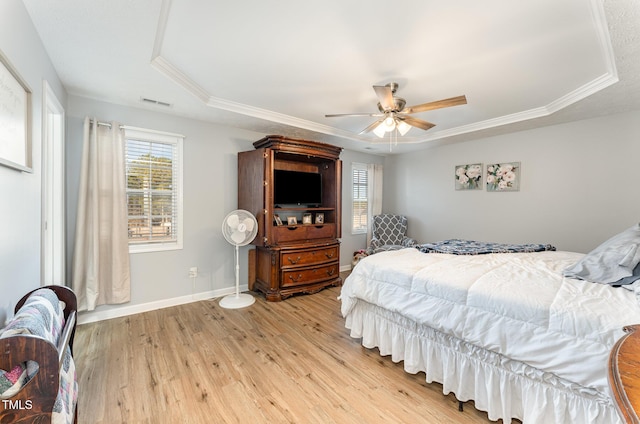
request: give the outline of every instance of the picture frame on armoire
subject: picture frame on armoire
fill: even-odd
[[[31,98],[32,92],[28,85],[5,55],[0,50],[0,165],[26,172],[32,172],[31,141]]]

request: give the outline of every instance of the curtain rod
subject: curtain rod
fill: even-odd
[[[160,135],[168,136],[185,138],[185,136],[181,134],[165,132],[166,131],[161,131],[146,129],[143,128],[124,125],[119,125],[119,129],[142,131],[149,133],[162,134]],[[99,121],[95,121],[97,125],[102,126],[106,126],[110,128],[113,127],[111,123]],[[94,121],[93,119],[89,119],[92,124]]]
[[[95,123],[100,126],[106,126],[110,128],[112,127],[112,124],[107,122],[95,121],[92,119],[90,119],[90,123]],[[119,128],[122,129],[126,129],[127,127],[123,125],[120,125]]]

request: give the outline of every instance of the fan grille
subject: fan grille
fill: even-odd
[[[231,244],[237,246],[243,246],[252,242],[257,233],[257,222],[254,216],[246,210],[239,209],[231,212],[224,218],[222,225],[222,233],[226,240]]]

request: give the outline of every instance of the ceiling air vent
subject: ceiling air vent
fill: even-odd
[[[141,101],[144,103],[151,104],[159,106],[168,107],[172,107],[172,104],[169,103],[156,100],[143,97],[142,96]]]

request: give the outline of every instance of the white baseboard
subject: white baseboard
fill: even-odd
[[[350,264],[346,265],[344,265],[340,266],[339,271],[342,272],[351,271],[352,268]]]
[[[80,312],[78,315],[78,325],[86,324],[99,321],[131,315],[155,310],[194,302],[222,297],[235,292],[235,287],[231,287],[223,289],[202,292],[184,296],[140,304],[127,306],[123,306],[102,311],[98,310],[87,312]],[[339,266],[340,272],[351,271],[351,264]],[[248,291],[247,285],[240,286],[240,292]]]
[[[79,325],[136,314],[198,301],[212,299],[235,293],[235,287],[215,290],[197,293],[190,295],[167,299],[135,305],[125,306],[102,311],[96,310],[88,312],[80,312],[78,315],[78,325]],[[249,290],[247,285],[240,286],[240,292]]]

